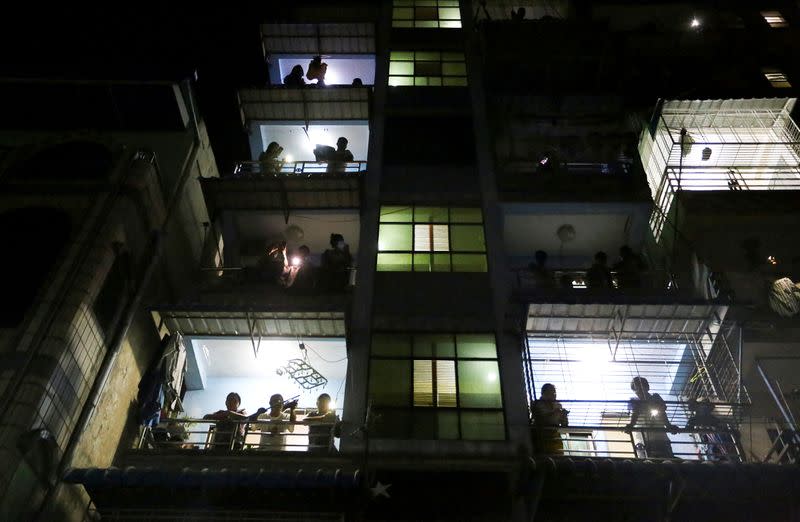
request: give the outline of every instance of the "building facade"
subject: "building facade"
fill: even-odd
[[[800,520],[798,460],[800,266],[797,248],[800,133],[796,103],[799,12],[793,3],[733,5],[689,2],[393,0],[276,6],[247,25],[258,32],[263,53],[240,78],[198,78],[177,82],[3,81],[7,104],[0,158],[3,214],[32,284],[4,309],[2,394],[3,512],[8,518],[140,520],[697,520]],[[236,88],[235,104],[225,99],[202,82]],[[230,113],[206,128],[201,109]],[[249,149],[233,163],[215,161],[212,147],[224,157]],[[46,250],[39,238],[55,230]]]

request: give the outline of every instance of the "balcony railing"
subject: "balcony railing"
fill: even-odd
[[[295,422],[285,421],[259,420],[248,421],[218,420],[183,418],[185,419],[169,419],[154,427],[144,427],[133,449],[144,451],[159,451],[166,450],[193,453],[217,452],[238,453],[265,453],[308,452],[321,453],[336,452],[334,442],[337,423],[329,422],[309,422],[302,419]],[[308,412],[297,410],[299,418]]]
[[[337,175],[355,175],[367,171],[367,161],[361,161],[346,162],[310,161],[285,162],[279,161],[271,162],[244,161],[236,163],[231,177],[291,177]]]
[[[742,405],[734,403],[715,403],[713,418],[693,419],[687,402],[666,401],[666,415],[662,427],[644,419],[631,428],[627,401],[560,400],[563,408],[569,411],[569,425],[562,427],[532,426],[531,430],[535,453],[570,456],[642,459],[667,458],[724,462],[743,462],[744,458],[738,428],[740,424]],[[556,429],[561,442],[553,447]],[[647,443],[654,440],[663,442],[657,445]]]

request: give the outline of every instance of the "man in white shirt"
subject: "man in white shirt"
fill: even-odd
[[[295,428],[296,416],[295,409],[298,403],[294,401],[285,406],[283,396],[279,394],[275,394],[271,396],[269,403],[270,408],[268,412],[259,416],[258,421],[268,421],[268,423],[261,423],[259,427],[261,431],[261,438],[259,448],[274,451],[282,451],[286,449],[286,433],[293,433]],[[290,412],[284,412],[286,408]]]

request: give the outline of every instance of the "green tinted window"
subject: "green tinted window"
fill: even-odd
[[[500,391],[500,383],[498,366],[496,361],[458,361],[459,396],[460,406],[470,408],[502,408],[502,403]]]
[[[448,221],[448,207],[414,207],[414,222],[447,223]]]
[[[380,223],[411,223],[413,219],[413,207],[409,206],[382,206],[380,212]]]
[[[412,225],[400,224],[381,224],[379,228],[379,251],[410,251],[412,247],[413,232]]]
[[[372,356],[386,356],[407,357],[411,355],[411,338],[409,335],[397,334],[375,334],[372,339]]]
[[[456,356],[454,339],[452,335],[415,335],[414,340],[413,353],[415,357],[438,358],[452,358]]]
[[[412,265],[412,258],[411,254],[388,253],[378,253],[376,267],[377,271],[399,271],[406,272],[411,271]]]
[[[502,411],[492,412],[473,412],[465,411],[461,413],[461,430],[462,438],[466,440],[505,440],[504,416]]]
[[[411,388],[411,368],[408,360],[385,360],[373,359],[370,368],[370,396],[376,406],[410,406]]]
[[[452,251],[463,251],[482,252],[486,250],[483,227],[479,225],[450,225],[450,240]]]
[[[486,272],[488,268],[485,254],[452,254],[452,270],[455,272]]]
[[[469,358],[492,359],[497,359],[497,353],[494,335],[489,334],[459,334],[456,336],[458,349],[457,352],[459,358]]]

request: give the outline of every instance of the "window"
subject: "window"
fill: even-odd
[[[781,28],[789,26],[786,21],[782,16],[780,12],[776,11],[762,11],[761,14],[765,21],[773,28]]]
[[[392,26],[398,28],[461,28],[459,4],[458,0],[394,0],[393,17]]]
[[[492,440],[504,440],[505,433],[498,362],[494,337],[490,334],[442,334],[414,335],[376,334],[373,338],[371,355],[369,395],[376,412],[374,429],[377,437],[395,438]]]
[[[487,272],[486,249],[481,210],[477,208],[404,206],[381,206],[377,267],[377,271],[456,272]]]
[[[770,83],[774,88],[791,88],[792,86],[787,77],[783,72],[778,69],[772,68],[761,69],[765,77]]]
[[[413,52],[393,51],[390,55],[389,86],[467,86],[465,58],[463,53],[457,52],[421,51]]]

